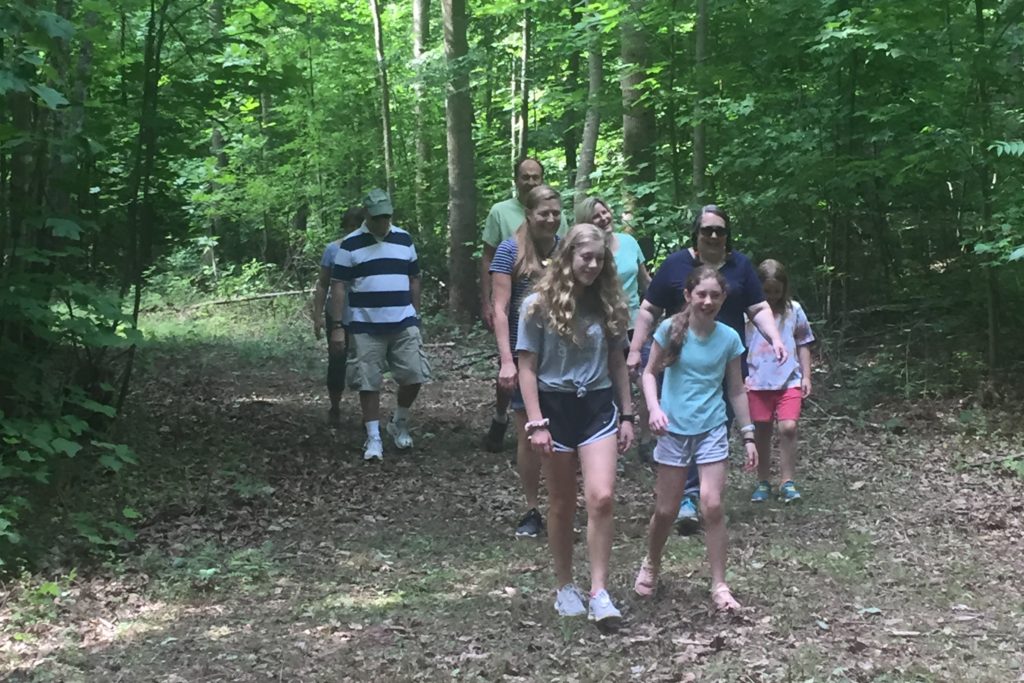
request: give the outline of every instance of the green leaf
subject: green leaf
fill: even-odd
[[[1015,249],[1008,257],[1008,261],[1016,261],[1024,259],[1024,245]]]
[[[114,472],[118,472],[124,467],[123,463],[120,459],[109,453],[105,453],[100,456],[99,459],[100,464]]]
[[[81,397],[68,400],[88,410],[110,417],[115,417],[116,412],[113,406],[105,405],[91,399]]]
[[[52,38],[66,40],[70,39],[73,35],[75,31],[74,25],[66,19],[52,12],[36,10],[36,14],[40,27]]]
[[[73,458],[82,448],[81,444],[59,437],[50,442],[55,452],[62,452]]]
[[[142,517],[141,513],[131,507],[127,506],[123,508],[122,513],[123,516],[128,519],[138,519]]]
[[[0,95],[10,91],[19,92],[24,92],[28,86],[24,80],[14,75],[10,70],[4,69],[0,69]]]
[[[68,100],[60,93],[49,86],[41,85],[33,85],[30,89],[34,92],[42,99],[48,108],[55,109],[69,104]]]
[[[75,240],[80,239],[81,233],[81,227],[74,221],[66,219],[54,218],[48,218],[45,226],[52,229],[52,234],[56,237],[63,237]]]

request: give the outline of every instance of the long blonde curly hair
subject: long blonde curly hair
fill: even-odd
[[[582,346],[578,326],[574,324],[579,310],[597,313],[606,336],[614,337],[625,335],[629,321],[627,303],[617,274],[609,235],[592,224],[576,224],[560,244],[551,263],[532,290],[538,295],[528,311],[529,316],[539,315],[560,336]],[[573,271],[573,260],[576,250],[587,244],[601,244],[604,250],[603,268],[593,283],[579,291]]]

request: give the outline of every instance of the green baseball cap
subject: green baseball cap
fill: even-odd
[[[393,215],[393,209],[390,197],[387,192],[379,188],[373,188],[363,200],[363,205],[369,217],[375,217],[385,215]]]

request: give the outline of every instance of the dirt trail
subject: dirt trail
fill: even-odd
[[[363,464],[355,396],[345,396],[343,425],[333,432],[326,424],[311,368],[265,365],[227,350],[154,350],[134,399],[131,440],[150,462],[145,476],[168,492],[162,504],[153,506],[127,558],[111,567],[82,570],[47,614],[26,613],[27,597],[10,592],[2,610],[4,672],[11,681],[395,681],[399,680],[560,681],[829,681],[1024,681],[1024,534],[1021,480],[986,465],[998,455],[987,436],[963,431],[952,407],[887,405],[860,417],[875,424],[901,414],[899,426],[869,427],[810,406],[804,424],[804,504],[796,509],[746,503],[753,480],[735,469],[730,480],[730,581],[746,610],[732,618],[708,611],[707,574],[700,538],[670,539],[661,591],[654,602],[641,602],[628,591],[642,554],[653,478],[631,455],[619,484],[611,591],[627,618],[621,634],[603,637],[585,622],[565,621],[553,614],[551,565],[544,545],[510,538],[520,503],[509,454],[484,454],[476,445],[485,424],[490,391],[450,346],[432,349],[439,380],[425,389],[415,412],[415,451],[402,457],[387,449],[383,464]],[[585,548],[581,541],[576,554],[577,576],[586,583]]]

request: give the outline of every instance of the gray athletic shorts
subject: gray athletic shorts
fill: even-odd
[[[653,460],[660,464],[675,467],[688,467],[693,460],[698,465],[714,463],[727,459],[729,454],[728,432],[727,425],[723,425],[702,434],[686,436],[669,433],[664,436],[659,437],[653,453]]]

